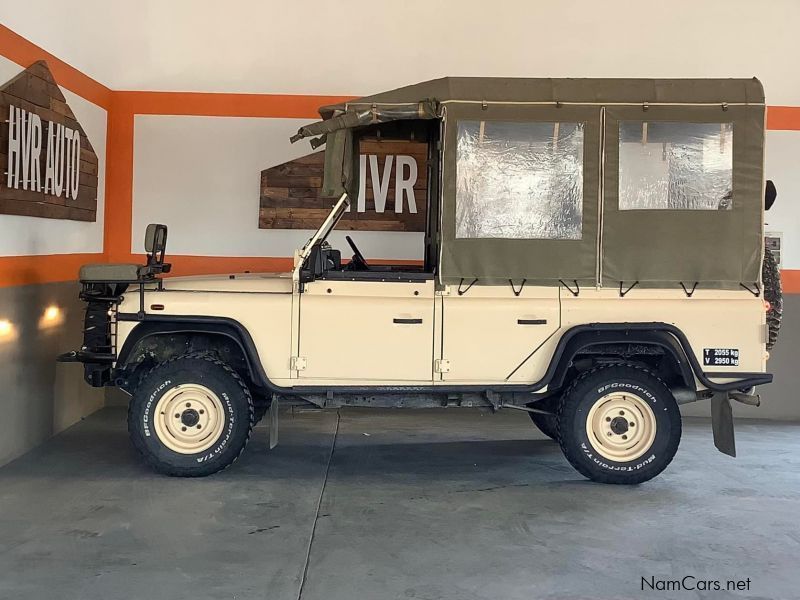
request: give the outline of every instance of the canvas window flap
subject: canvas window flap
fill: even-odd
[[[447,106],[445,113],[445,141],[443,155],[443,189],[441,223],[441,253],[440,276],[443,283],[457,284],[463,279],[471,281],[476,278],[479,284],[507,284],[509,279],[518,281],[525,279],[531,283],[558,283],[560,278],[571,283],[574,279],[585,285],[592,285],[596,282],[600,139],[600,107],[491,105],[452,103]],[[514,239],[506,237],[463,237],[457,230],[458,160],[458,140],[459,122],[466,123],[484,122],[486,132],[492,129],[488,124],[495,123],[510,127],[515,123],[549,123],[582,124],[583,138],[582,206],[580,239]]]
[[[741,282],[750,285],[759,280],[760,261],[763,250],[762,216],[763,204],[763,106],[698,107],[694,106],[650,107],[646,112],[640,107],[609,107],[606,112],[604,198],[602,244],[602,285],[612,287],[624,282],[648,287],[690,285],[697,281],[700,287],[738,289]],[[733,129],[732,170],[732,197],[719,203],[718,210],[650,210],[619,210],[620,157],[620,124],[632,122],[657,124],[663,122],[724,124],[721,134],[731,125]],[[680,185],[679,174],[672,173],[670,186]],[[665,157],[670,145],[680,141],[663,139]],[[705,151],[719,151],[716,146]]]

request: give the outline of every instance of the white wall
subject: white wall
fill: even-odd
[[[309,153],[311,149],[306,142],[290,144],[288,139],[306,120],[217,117],[139,116],[135,118],[133,230],[132,251],[143,253],[143,235],[148,222],[166,223],[169,228],[168,253],[177,255],[289,257],[312,233],[306,230],[276,230],[258,229],[260,174],[262,170]],[[353,237],[366,256],[373,258],[422,258],[423,234],[398,232],[355,232]],[[347,247],[341,234],[331,237],[331,242],[343,251]]]
[[[103,253],[103,226],[105,179],[106,141],[107,114],[104,109],[61,87],[67,103],[73,111],[78,121],[83,127],[98,157],[98,192],[96,222],[88,222],[9,215],[0,215],[0,256],[31,255],[43,255],[67,253]],[[0,86],[20,73],[25,69],[0,55]]]
[[[333,94],[361,95],[444,75],[683,77],[759,77],[764,81],[771,104],[800,105],[800,78],[795,76],[798,39],[795,24],[800,21],[800,3],[795,0],[674,0],[667,2],[623,0],[562,0],[549,2],[524,0],[413,0],[365,3],[361,0],[241,0],[225,3],[213,0],[139,0],[135,2],[26,0],[0,3],[0,21],[114,89]]]
[[[768,131],[766,138],[766,153],[765,178],[774,180],[778,193],[777,200],[770,211],[766,213],[766,230],[783,232],[782,269],[800,269],[800,131]]]

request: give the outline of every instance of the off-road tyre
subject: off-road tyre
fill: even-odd
[[[249,439],[254,422],[254,406],[250,391],[238,374],[213,354],[193,353],[180,356],[158,364],[145,375],[133,393],[128,412],[128,430],[133,445],[148,465],[158,473],[180,477],[198,477],[210,475],[228,467],[241,455]],[[184,424],[185,415],[194,410],[190,405],[208,408],[211,403],[216,405],[214,427],[210,427],[212,410],[198,410],[205,413],[210,434],[199,442],[210,446],[194,453],[191,446],[179,452],[168,446],[181,443],[181,439],[170,437],[165,431],[165,420],[159,421],[165,413],[156,414],[157,406],[166,407],[165,401],[169,398],[181,408],[170,411],[169,418],[175,418],[178,428]],[[208,390],[211,395],[198,399],[190,393],[195,388]],[[203,421],[192,424],[200,430]],[[195,412],[191,418],[203,419]]]
[[[765,248],[764,260],[762,267],[762,279],[764,299],[768,302],[770,307],[767,313],[766,317],[768,328],[768,338],[766,346],[767,350],[771,350],[775,345],[777,341],[781,325],[783,308],[782,285],[780,273],[775,257],[769,249]]]
[[[553,440],[557,440],[557,416],[555,413],[557,407],[557,403],[548,399],[526,405],[530,408],[541,410],[552,410],[553,414],[548,414],[529,412],[528,414],[531,420],[538,429],[546,436]]]
[[[558,440],[562,451],[569,462],[580,473],[593,481],[614,484],[638,484],[652,479],[667,467],[677,451],[681,435],[681,419],[677,403],[666,384],[650,371],[636,365],[620,364],[599,366],[588,371],[576,378],[565,392],[558,407]],[[628,452],[632,460],[613,460],[596,449],[602,445],[589,439],[599,439],[591,432],[598,430],[589,424],[589,416],[604,427],[610,417],[597,418],[608,407],[613,405],[613,398],[618,398],[622,406],[633,405],[624,418],[626,431],[633,439],[634,427],[628,428],[628,419],[639,424],[636,435],[647,430],[647,424],[652,423],[652,437],[642,437],[640,444],[631,450],[621,449],[622,453]],[[609,429],[616,424],[618,411],[613,410],[614,419],[608,423]],[[598,435],[602,438],[609,432],[602,432]],[[634,457],[637,447],[641,454]],[[621,445],[627,443],[615,437]],[[618,434],[611,431],[610,438]],[[609,448],[603,450],[608,455]]]

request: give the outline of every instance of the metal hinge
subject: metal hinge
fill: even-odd
[[[450,361],[446,359],[435,359],[434,364],[434,371],[437,373],[446,373],[450,372]]]
[[[305,370],[307,365],[307,361],[306,357],[298,356],[293,356],[290,360],[290,369],[293,370],[300,371]]]

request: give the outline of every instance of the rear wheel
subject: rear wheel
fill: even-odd
[[[235,371],[214,356],[189,354],[167,361],[153,368],[142,380],[135,390],[129,406],[128,427],[132,443],[149,465],[158,472],[173,476],[205,476],[226,468],[238,458],[247,443],[254,421],[254,409],[250,391]]]
[[[565,393],[559,406],[558,417],[559,442],[566,459],[582,474],[593,481],[618,484],[636,484],[652,479],[666,468],[676,453],[681,435],[681,419],[677,404],[669,389],[655,374],[641,367],[630,365],[609,365],[593,369],[580,376]]]

